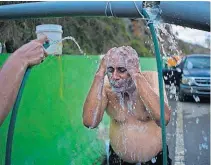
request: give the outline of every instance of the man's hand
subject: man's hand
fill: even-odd
[[[132,76],[137,73],[140,72],[139,61],[139,59],[135,51],[133,54],[133,50],[131,54],[131,52],[125,55],[125,60],[126,68],[128,72],[130,75],[131,76]]]
[[[33,40],[30,42],[24,45],[14,52],[11,56],[11,58],[15,58],[17,60],[22,62],[26,67],[35,65],[40,63],[44,60],[47,55],[47,53],[44,48],[43,45],[48,39],[47,40],[47,36],[43,35],[40,39]]]
[[[46,36],[42,36],[39,40],[34,40],[24,45],[14,52],[8,59],[4,64],[1,70],[0,75],[0,126],[2,124],[15,102],[18,92],[20,86],[26,70],[28,66],[30,66],[38,64],[44,59],[47,54],[43,47],[44,42],[48,40]]]
[[[103,76],[105,76],[107,68],[107,56],[105,55],[102,59],[99,66],[98,73]]]

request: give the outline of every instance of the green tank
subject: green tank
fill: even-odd
[[[109,119],[107,115],[104,115],[103,121],[97,129],[89,129],[84,126],[82,120],[83,104],[92,82],[98,66],[99,56],[89,56],[65,55],[63,56],[49,56],[42,64],[33,67],[25,85],[17,116],[12,146],[11,161],[11,165],[95,165],[100,164],[106,157],[106,147],[105,143],[108,138],[107,134],[102,136],[103,133],[108,130],[109,124]],[[6,142],[11,113],[10,113],[3,124],[0,128],[0,164],[5,165],[5,160]],[[142,70],[156,70],[156,62],[154,58],[140,58],[141,65]],[[0,55],[0,66],[2,66],[8,55]]]

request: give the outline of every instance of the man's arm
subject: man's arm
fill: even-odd
[[[139,60],[137,52],[134,49],[130,48],[131,52],[129,53],[125,56],[125,60],[126,68],[129,74],[132,78],[135,83],[137,89],[140,97],[148,110],[152,117],[159,126],[160,124],[160,100],[158,92],[159,87],[158,86],[158,82],[155,83],[156,80],[157,82],[157,78],[156,74],[153,74],[149,75],[147,79],[144,75],[143,72],[140,72],[140,67]],[[170,110],[168,105],[166,101],[165,103],[164,108],[166,126],[170,119]],[[154,83],[151,83],[151,86],[149,82],[151,82],[154,81]]]
[[[42,46],[44,42],[44,41],[48,40],[46,36],[45,36],[39,40],[35,40],[30,42],[31,43],[26,44],[13,53],[7,60],[1,69],[0,74],[0,127],[8,114],[14,103],[20,86],[25,72],[28,66],[32,66],[33,65],[38,64],[45,58],[44,54],[47,55],[45,51]]]
[[[84,104],[83,111],[83,122],[86,127],[91,128],[95,128],[98,126],[102,119],[104,112],[104,111],[107,106],[108,99],[107,98],[106,91],[104,83],[105,73],[106,73],[107,61],[106,56],[104,56],[101,61],[99,68],[95,75],[94,79],[88,94]]]
[[[107,106],[107,97],[104,84],[104,76],[102,76],[98,73],[96,73],[95,77],[89,92],[85,102],[84,104],[83,113],[83,122],[86,127],[91,128],[96,128],[99,124],[101,121],[105,110]]]
[[[12,54],[6,62],[3,67],[0,73],[0,116],[0,125],[1,125],[12,107],[14,103],[22,80],[27,67],[20,59],[14,59]]]
[[[91,128],[95,128],[98,126],[102,119],[104,112],[104,111],[107,106],[107,102],[108,102],[107,98],[106,91],[104,84],[104,76],[105,78],[103,71],[101,71],[99,70],[96,74],[94,78],[93,82],[83,107],[83,122],[86,127]]]
[[[159,95],[159,86],[158,77],[158,73],[155,71],[144,71],[142,72],[141,72],[146,79],[147,81],[153,89],[156,94]],[[164,103],[165,101],[168,105],[168,101],[166,92],[165,88],[164,84],[165,85],[163,81],[164,92],[163,90],[164,94]]]
[[[157,77],[157,73],[155,72],[149,72],[147,73],[141,72],[132,75],[133,80],[134,80],[138,91],[140,96],[146,107],[150,112],[152,116],[155,120],[158,125],[160,126],[160,121],[161,117],[160,112],[160,106],[159,89]],[[167,125],[170,119],[170,116],[171,112],[169,108],[167,99],[165,91],[164,92],[164,105],[165,121],[166,125]]]

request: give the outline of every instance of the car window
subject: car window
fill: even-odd
[[[188,69],[201,69],[210,68],[210,57],[191,57],[187,58],[187,59],[185,63],[185,66],[184,67]]]

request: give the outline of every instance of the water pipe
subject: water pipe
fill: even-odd
[[[139,13],[138,13],[134,4],[132,1],[116,1],[118,2],[111,1],[113,2],[107,1],[85,1],[81,2],[73,1],[53,1],[49,2],[44,2],[24,3],[20,4],[4,5],[0,6],[0,19],[11,19],[30,18],[51,17],[74,16],[105,16],[126,17],[140,17]],[[136,3],[139,7],[139,10],[142,10],[142,1],[136,1]]]
[[[192,28],[206,31],[210,31],[210,3],[209,1],[205,2],[207,1],[160,1],[160,2],[159,6],[161,11],[160,15],[163,21],[167,23],[178,25],[179,25]]]
[[[11,19],[30,18],[51,17],[74,16],[106,16],[125,17],[129,17],[136,18],[141,17],[137,11],[133,1],[99,1],[86,1],[80,2],[74,1],[70,2],[66,1],[53,1],[49,2],[37,2],[17,4],[7,5],[0,5],[0,19]],[[158,7],[160,11],[160,16],[165,23],[174,24],[198,29],[206,31],[210,31],[210,2],[202,1],[154,1],[149,2],[135,1],[140,11],[142,10],[144,3],[158,4],[157,8]],[[153,5],[148,5],[153,8]]]

